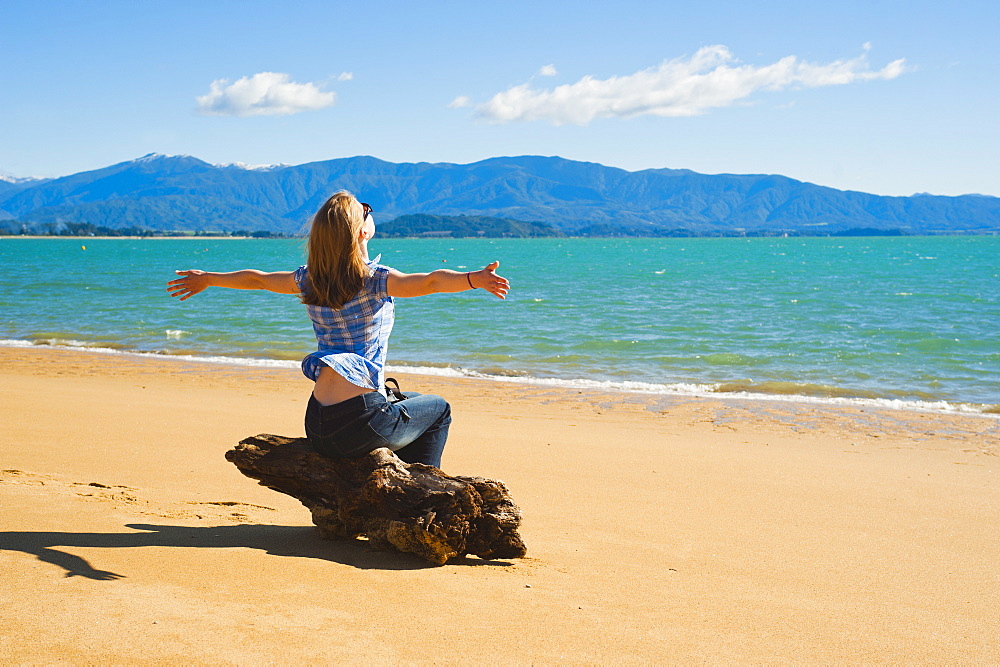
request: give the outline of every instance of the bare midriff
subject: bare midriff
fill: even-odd
[[[321,369],[314,388],[313,395],[321,405],[332,405],[375,390],[353,384],[328,366]]]

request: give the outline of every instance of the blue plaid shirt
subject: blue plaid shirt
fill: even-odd
[[[312,305],[306,305],[318,343],[318,350],[305,357],[302,362],[302,372],[315,382],[323,365],[329,366],[353,384],[384,392],[384,367],[388,341],[394,322],[394,301],[387,291],[389,268],[378,264],[376,259],[369,263],[372,271],[359,292],[339,309]],[[293,273],[300,292],[305,293],[311,289],[307,268],[304,264]]]

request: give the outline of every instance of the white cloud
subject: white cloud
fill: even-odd
[[[543,66],[537,73],[540,76],[544,76],[548,77],[555,76],[559,73],[556,68],[553,64]]]
[[[337,81],[348,81],[353,80],[353,76],[354,76],[352,72],[344,72],[337,76]]]
[[[286,115],[324,108],[335,104],[334,92],[323,92],[314,83],[298,83],[290,81],[287,73],[262,72],[249,77],[244,77],[234,82],[224,79],[213,81],[208,94],[197,98],[199,112],[205,115],[241,116]]]
[[[466,96],[458,96],[447,105],[450,108],[461,108],[465,107],[470,106],[471,102],[470,98]]]
[[[532,88],[528,82],[501,92],[476,108],[476,115],[492,123],[502,123],[544,120],[557,125],[568,124],[585,125],[597,118],[628,118],[643,115],[678,117],[701,115],[711,109],[729,106],[760,91],[776,91],[788,88],[808,88],[846,84],[859,81],[895,78],[907,70],[903,59],[893,61],[880,70],[871,71],[866,56],[869,45],[865,44],[864,54],[849,60],[839,60],[826,64],[812,64],[789,55],[770,65],[758,66],[740,64],[725,46],[718,45],[700,48],[690,59],[677,58],[630,75],[599,79],[587,75],[574,84],[564,84],[548,90]]]

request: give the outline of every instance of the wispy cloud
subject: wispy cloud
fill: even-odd
[[[553,64],[549,64],[540,68],[537,74],[539,76],[544,76],[548,77],[555,76],[559,73],[556,68]]]
[[[298,83],[291,81],[288,73],[262,72],[232,82],[226,78],[212,81],[209,94],[197,98],[198,112],[205,115],[239,116],[288,115],[306,111],[321,109],[333,105],[337,99],[334,92],[323,92],[315,83]],[[339,76],[340,80],[349,80],[352,75],[346,73]]]
[[[657,66],[628,75],[602,79],[586,76],[575,83],[562,85],[549,89],[537,89],[526,83],[509,88],[476,107],[476,116],[494,124],[543,120],[557,125],[568,124],[585,125],[598,118],[627,118],[644,115],[679,117],[701,115],[712,109],[730,106],[758,92],[840,85],[861,81],[896,78],[908,70],[903,59],[895,60],[879,70],[872,70],[866,57],[871,45],[866,43],[859,57],[822,64],[806,63],[795,56],[787,56],[772,64],[760,66],[741,64],[727,47],[721,45],[702,47],[692,57],[668,60]],[[555,74],[554,66],[544,66],[537,74],[544,75]]]

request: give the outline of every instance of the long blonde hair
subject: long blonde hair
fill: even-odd
[[[339,191],[330,197],[315,214],[309,231],[307,264],[311,289],[303,293],[302,303],[339,309],[359,292],[371,271],[365,259],[359,239],[364,223],[362,210],[355,197],[347,191]]]

